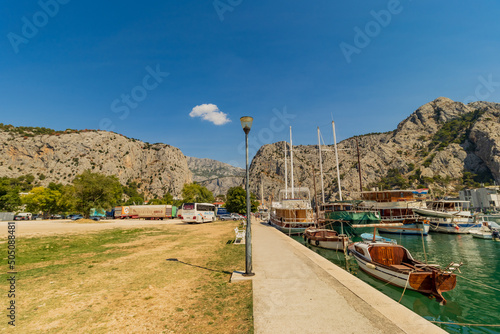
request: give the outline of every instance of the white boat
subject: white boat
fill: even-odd
[[[350,242],[349,237],[344,234],[340,234],[333,230],[321,228],[308,228],[304,231],[303,238],[306,243],[314,246],[332,250],[343,251],[345,250]]]
[[[481,226],[476,220],[474,216],[468,208],[469,206],[469,201],[451,200],[436,200],[428,202],[426,208],[415,208],[413,211],[429,220],[431,231],[456,234],[468,234],[472,228]]]
[[[417,291],[425,294],[434,296],[440,303],[444,304],[447,302],[441,293],[454,289],[456,285],[456,275],[452,272],[456,269],[459,268],[461,264],[452,263],[442,271],[437,265],[429,265],[413,259],[409,251],[402,246],[379,242],[356,242],[348,246],[349,253],[355,257],[360,269],[369,275],[388,283],[399,287]]]
[[[500,231],[500,225],[499,225],[494,222],[490,222],[485,221],[481,222],[481,227],[477,228],[471,228],[470,233],[473,237],[483,239],[493,239],[494,230],[495,231]]]
[[[430,229],[430,225],[428,221],[419,217],[415,212],[415,208],[425,208],[426,204],[421,198],[417,198],[417,194],[427,194],[427,189],[421,189],[419,190],[394,190],[372,191],[365,191],[360,193],[361,197],[363,201],[359,204],[360,208],[375,210],[379,212],[382,223],[392,224],[397,223],[402,223],[402,226],[394,227],[382,227],[378,228],[379,233],[414,235],[427,235]]]

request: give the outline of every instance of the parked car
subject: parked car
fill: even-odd
[[[73,215],[69,215],[72,216],[71,219],[71,220],[75,220],[74,221],[79,219],[83,219],[83,216],[80,214],[77,214]]]
[[[228,220],[235,220],[239,219],[230,214],[224,214],[219,216],[219,220],[223,221]]]
[[[246,219],[246,217],[237,213],[231,213],[230,215],[234,218],[235,218],[234,220]]]
[[[89,219],[96,221],[100,221],[101,217],[97,216],[90,216]]]

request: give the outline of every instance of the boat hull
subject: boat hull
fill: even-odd
[[[350,241],[347,235],[339,235],[335,230],[321,229],[312,228],[310,229],[306,229],[303,236],[306,243],[310,245],[322,248],[339,251],[344,251],[347,247]]]
[[[270,225],[271,225],[275,227],[282,232],[288,234],[302,234],[307,228],[315,226],[313,221],[309,222],[292,222],[294,221],[288,222],[281,222],[281,220],[274,218],[276,217],[272,217],[269,221]]]
[[[434,222],[430,221],[430,227],[432,232],[444,233],[453,234],[466,234],[470,233],[470,229],[471,229],[478,226],[478,224],[470,223],[444,223]]]
[[[430,230],[430,224],[426,223],[425,224],[419,223],[413,223],[409,224],[404,224],[404,225],[400,227],[390,228],[377,228],[380,233],[392,234],[413,235],[417,235],[421,236],[422,235],[427,236]]]
[[[356,250],[358,244],[362,244],[366,245],[368,243],[355,243],[348,246],[348,252],[353,255],[360,269],[367,274],[375,278],[395,286],[408,289],[435,296],[440,303],[447,303],[441,293],[454,289],[456,285],[456,275],[451,273],[441,272],[430,268],[424,264],[417,264],[414,266],[408,266],[403,263],[390,265],[386,265],[376,262],[366,257],[361,253]],[[391,248],[390,244],[378,243],[378,246],[382,246],[385,248]],[[421,265],[421,267],[416,267],[417,265]],[[386,253],[386,257],[390,252]]]

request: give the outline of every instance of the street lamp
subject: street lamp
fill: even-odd
[[[247,217],[246,232],[245,238],[246,260],[246,268],[245,272],[242,276],[251,276],[256,275],[252,271],[252,260],[251,237],[251,220],[250,216],[251,210],[250,200],[249,183],[249,174],[248,151],[248,135],[252,126],[253,118],[249,116],[245,116],[240,118],[241,124],[243,129],[245,133],[246,151],[246,204],[247,208],[246,213]]]

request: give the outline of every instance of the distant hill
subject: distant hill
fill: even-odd
[[[500,104],[485,102],[474,102],[467,105],[441,97],[420,107],[407,118],[398,125],[397,129],[386,133],[369,134],[347,139],[338,144],[341,182],[344,197],[356,198],[356,193],[360,189],[357,165],[356,139],[359,143],[363,189],[368,190],[374,187],[385,188],[430,188],[436,196],[455,195],[464,187],[476,187],[481,183],[500,184]],[[272,196],[276,199],[279,189],[284,189],[284,163],[283,142],[262,146],[252,161],[250,172],[251,190],[257,194],[262,177],[265,198]],[[308,186],[313,193],[312,169],[319,169],[318,145],[294,146],[294,173],[296,186]],[[322,154],[326,200],[338,198],[338,189],[333,145],[330,145]],[[321,194],[319,172],[317,172],[317,194]]]
[[[240,168],[215,160],[204,158],[185,157],[187,158],[188,166],[193,175],[193,180],[201,185],[205,186],[208,190],[212,191],[215,196],[220,194],[225,195],[228,189],[235,186],[239,186],[243,184],[243,179],[245,176],[245,169]]]

